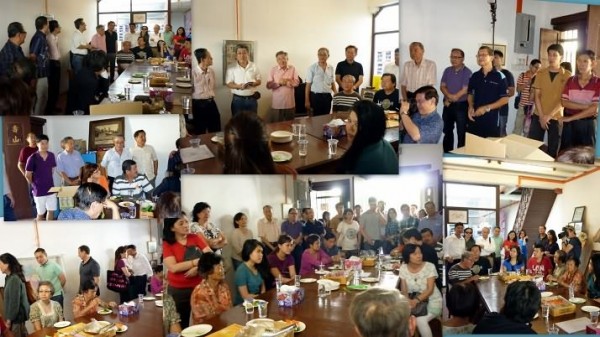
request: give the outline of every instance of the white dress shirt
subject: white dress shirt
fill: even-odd
[[[101,162],[102,167],[106,168],[108,176],[114,178],[118,176],[123,174],[122,165],[125,160],[131,160],[132,156],[127,148],[123,148],[121,155],[119,155],[113,147],[106,152]]]
[[[262,79],[258,68],[253,62],[249,62],[245,68],[240,66],[236,61],[236,64],[228,68],[226,74],[226,84],[232,82],[238,84],[244,84],[250,82],[255,82]],[[239,96],[251,96],[256,91],[252,86],[251,88],[242,90],[240,89],[231,89],[232,93]]]
[[[449,257],[453,259],[461,259],[462,254],[465,252],[465,241],[462,236],[458,239],[456,235],[450,235],[445,239],[443,243],[444,251],[444,258]]]
[[[487,236],[489,237],[486,239],[482,238],[484,237],[479,237],[476,241],[477,245],[481,246],[481,255],[482,257],[486,257],[493,253],[495,253],[496,247],[495,248],[495,243],[491,236]]]
[[[136,144],[130,151],[132,158],[136,163],[138,170],[138,174],[144,174],[147,176],[148,180],[152,180],[156,177],[154,171],[154,161],[158,160],[156,152],[152,146],[147,144],[142,148]]]
[[[78,30],[76,30],[73,35],[72,40],[71,47],[71,51],[73,54],[86,55],[87,55],[88,51],[87,49],[78,49],[79,46],[84,45],[88,45],[89,42],[82,32]]]
[[[405,62],[404,65],[402,77],[400,84],[406,86],[406,91],[413,92],[423,86],[430,85],[434,86],[437,82],[436,65],[432,60],[423,59],[420,65],[418,65],[412,60]]]
[[[126,258],[129,266],[133,271],[133,276],[141,276],[145,275],[149,277],[153,275],[153,271],[151,266],[146,256],[142,255],[144,254],[137,253],[135,257],[130,255]]]

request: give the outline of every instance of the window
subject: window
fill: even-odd
[[[578,38],[578,29],[572,29],[574,30],[561,31],[559,43],[563,46],[564,51],[563,62],[570,62],[572,66],[573,72],[575,72],[576,62],[576,55],[578,48],[579,43]]]
[[[380,7],[379,11],[373,15],[374,32],[372,37],[373,41],[372,60],[372,76],[371,85],[377,89],[380,88],[380,81],[385,65],[394,61],[394,50],[399,47],[399,4],[394,4]]]
[[[168,9],[170,0],[102,0],[98,2],[98,23],[106,25],[110,20],[116,23],[116,30],[118,34],[118,40],[123,41],[125,33],[129,32],[129,24],[131,21],[131,14],[134,12],[142,12],[146,13],[146,23],[137,25],[136,31],[140,32],[142,25],[148,26],[150,32],[152,32],[153,26],[157,23],[161,28],[161,33],[164,29],[164,27],[169,21],[169,14]]]
[[[445,183],[445,210],[451,209],[466,210],[468,213],[468,219],[464,226],[473,229],[475,239],[480,236],[482,227],[488,227],[492,228],[496,226],[498,217],[498,186],[473,185],[467,184]],[[447,224],[446,233],[450,234],[453,233],[454,224]]]

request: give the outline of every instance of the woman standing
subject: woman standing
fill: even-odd
[[[312,274],[315,270],[320,268],[321,265],[326,266],[332,263],[332,258],[325,252],[320,248],[321,244],[319,235],[315,234],[312,234],[307,237],[306,242],[308,247],[304,252],[302,256],[301,263],[300,275],[305,276]]]
[[[101,174],[101,170],[97,164],[93,164],[87,163],[80,169],[80,181],[83,185],[83,183],[90,182],[98,184],[102,186],[108,193],[110,196],[109,183],[107,178]]]
[[[466,227],[464,231],[465,249],[466,251],[470,251],[472,246],[473,247],[476,243],[475,240],[473,237],[473,228]]]
[[[243,302],[244,299],[249,299],[254,298],[266,291],[265,285],[257,267],[261,262],[263,258],[263,248],[260,242],[254,239],[251,239],[244,242],[242,253],[243,262],[235,272],[235,284],[238,289],[235,304],[239,304]]]
[[[293,250],[293,238],[288,235],[280,235],[277,242],[277,247],[267,258],[272,276],[276,279],[280,276],[283,284],[294,280],[296,273],[294,258],[290,255]]]
[[[149,30],[148,26],[144,26],[146,25],[142,26],[139,37],[143,38],[145,42],[145,45],[149,46],[150,42]],[[146,56],[149,58],[153,56],[151,53]]]
[[[510,254],[510,249],[513,247],[519,247],[519,244],[517,240],[516,232],[511,230],[508,234],[506,239],[503,244],[504,252],[505,252],[504,257],[505,259],[509,258]],[[526,259],[523,260],[526,261]]]
[[[438,276],[435,266],[431,263],[423,260],[423,255],[419,246],[412,244],[407,244],[404,248],[402,254],[403,260],[408,262],[401,265],[399,272],[400,279],[399,280],[400,289],[403,295],[409,298],[409,305],[412,310],[420,303],[427,302],[427,314],[416,318],[417,329],[422,337],[432,337],[432,332],[428,322],[441,315],[442,309],[442,296],[438,289],[435,285],[435,281]]]
[[[31,321],[35,331],[41,330],[47,327],[52,327],[56,323],[65,319],[61,305],[57,302],[50,299],[54,292],[54,288],[51,282],[47,281],[40,281],[38,285],[38,301],[32,304],[30,308],[29,320]]]
[[[350,209],[345,209],[343,213],[343,220],[338,224],[338,228],[336,230],[338,234],[338,246],[340,246],[343,253],[347,257],[354,256],[358,256],[359,244],[358,246],[359,240],[358,236],[360,227],[359,223],[353,219],[354,212]]]
[[[575,257],[568,257],[566,264],[566,269],[562,276],[558,280],[559,285],[569,288],[568,287],[573,284],[575,293],[580,294],[585,294],[586,292],[585,284],[583,280],[583,275],[578,269],[581,262]]]
[[[203,281],[195,288],[191,296],[192,318],[193,324],[199,324],[206,320],[219,315],[223,312],[229,310],[232,306],[232,299],[230,291],[225,279],[225,272],[223,264],[223,260],[221,256],[213,253],[207,253],[202,255],[199,261],[199,274],[203,277]]]
[[[550,229],[547,233],[548,243],[546,248],[545,246],[545,254],[548,256],[552,256],[559,250],[559,246],[557,242],[558,239],[555,231]]]
[[[127,263],[126,259],[127,255],[126,248],[125,246],[121,246],[116,249],[115,254],[114,273],[120,273],[124,275],[129,279],[132,275],[131,271],[127,267]],[[130,291],[134,289],[131,286],[124,290],[119,293],[120,297],[120,303],[124,303],[132,299],[137,297],[137,294],[131,294]]]
[[[175,36],[173,38],[173,42],[175,54],[174,56],[178,59],[181,49],[182,49],[186,39],[185,29],[183,27],[179,27],[176,32]]]
[[[521,230],[519,233],[518,243],[521,250],[521,251],[523,258],[524,261],[527,261],[528,257],[527,250],[528,237],[525,230]]]
[[[234,230],[231,237],[232,241],[232,260],[235,271],[243,262],[241,255],[243,246],[245,241],[253,238],[253,234],[251,230],[247,228],[248,218],[244,213],[238,212],[233,219]]]
[[[387,223],[385,227],[385,237],[386,241],[384,245],[384,253],[389,254],[392,249],[398,246],[398,242],[400,238],[399,227],[399,223],[397,219],[397,211],[393,208],[389,208],[387,215]]]
[[[163,236],[163,248],[164,264],[168,270],[167,277],[168,283],[167,292],[173,297],[177,311],[182,318],[181,324],[182,330],[189,326],[189,319],[191,312],[190,300],[193,289],[201,282],[201,278],[198,274],[198,266],[199,258],[202,253],[212,252],[210,247],[201,235],[189,234],[189,224],[185,216],[181,215],[175,218],[171,217],[164,219]]]
[[[509,257],[504,260],[501,266],[500,271],[501,273],[506,272],[520,272],[525,266],[524,262],[521,255],[519,247],[515,246],[509,250]]]
[[[193,51],[198,64],[193,70],[194,89],[192,99],[192,109],[195,134],[201,134],[221,131],[221,119],[219,110],[214,99],[215,95],[216,79],[214,70],[212,69],[213,59],[210,52],[204,48],[200,48]]]
[[[208,221],[210,217],[210,213],[211,209],[210,205],[204,202],[199,202],[194,207],[192,212],[193,216],[191,227],[191,233],[201,235],[215,253],[221,255],[223,247],[227,246],[227,241],[221,230]]]
[[[25,324],[29,316],[29,309],[30,309],[25,286],[26,281],[23,272],[22,266],[14,256],[9,253],[0,254],[0,271],[6,275],[4,289],[4,317],[6,326],[11,330],[15,337],[26,337],[28,334]]]

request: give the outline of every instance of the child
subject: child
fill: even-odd
[[[155,295],[158,293],[162,293],[163,291],[163,267],[162,265],[158,265],[152,268],[154,273],[152,277],[151,278],[150,285],[152,294]]]

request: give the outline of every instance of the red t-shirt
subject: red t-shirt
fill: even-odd
[[[548,273],[549,275],[552,270],[552,264],[548,257],[544,256],[543,256],[541,261],[539,264],[535,257],[531,257],[528,262],[527,265],[527,269],[533,271],[533,275],[534,274],[542,273],[545,280]]]
[[[175,257],[177,263],[183,262],[185,253],[187,247],[198,247],[200,251],[208,247],[208,245],[203,238],[193,234],[188,234],[187,239],[187,245],[185,246],[177,242],[172,244],[163,241],[163,254],[164,258],[171,257],[171,256]],[[193,288],[200,283],[202,279],[199,275],[189,278],[185,277],[185,272],[180,272],[176,273],[168,273],[167,277],[170,286],[177,288]]]
[[[28,158],[34,153],[38,151],[38,148],[36,147],[32,148],[32,147],[27,146],[23,148],[22,148],[19,155],[18,161],[24,165],[26,164]]]

